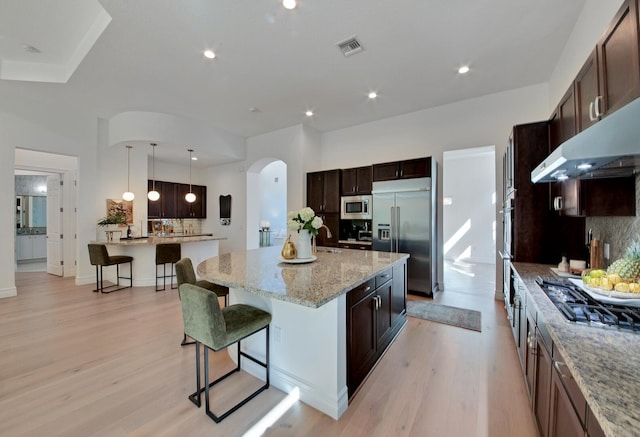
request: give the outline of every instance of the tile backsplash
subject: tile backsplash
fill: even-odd
[[[625,250],[632,241],[640,237],[640,173],[636,177],[636,217],[587,217],[585,223],[586,230],[593,229],[593,238],[599,240],[603,243],[610,243],[610,262],[623,257]]]

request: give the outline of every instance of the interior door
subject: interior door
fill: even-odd
[[[62,194],[61,179],[60,175],[51,175],[47,177],[47,273],[63,277],[62,240],[63,236],[62,231],[63,222],[62,217],[62,202],[63,198]]]

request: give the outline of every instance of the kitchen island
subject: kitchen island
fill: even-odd
[[[291,264],[280,261],[280,247],[268,247],[259,249],[231,253],[208,259],[197,266],[198,275],[213,282],[231,288],[230,303],[243,303],[255,306],[271,313],[272,317],[270,338],[271,384],[287,393],[299,388],[301,400],[335,419],[339,418],[347,408],[350,391],[347,386],[347,369],[351,343],[348,327],[349,310],[346,297],[354,292],[362,295],[360,302],[366,302],[365,297],[376,293],[376,279],[386,277],[385,283],[391,291],[391,274],[397,271],[393,299],[400,307],[395,313],[389,333],[394,333],[385,344],[385,349],[406,322],[406,281],[404,273],[409,254],[402,254],[359,250],[318,248],[315,262]],[[243,348],[260,357],[265,357],[263,332],[243,341]],[[248,360],[243,360],[243,369],[259,378],[264,378],[264,370]],[[370,305],[368,309],[370,314],[381,307]],[[391,294],[386,301],[391,309]],[[234,350],[229,350],[230,356],[235,358]]]
[[[537,317],[537,323],[546,327],[552,339],[553,345],[553,364],[565,374],[564,379],[568,378],[567,371],[577,384],[586,402],[586,407],[581,404],[574,407],[580,416],[584,411],[590,436],[601,435],[592,431],[592,426],[601,428],[606,436],[640,436],[640,366],[636,365],[640,357],[640,337],[638,332],[627,332],[616,329],[584,325],[568,322],[545,294],[535,281],[537,276],[550,277],[550,266],[515,262],[513,267],[525,287],[526,293],[520,297],[526,300],[527,312],[532,308]],[[563,360],[557,365],[555,354],[556,349]]]
[[[110,255],[127,255],[135,258],[132,264],[133,272],[133,286],[155,286],[156,280],[154,272],[156,271],[155,260],[156,245],[166,243],[180,243],[182,257],[190,257],[194,265],[207,258],[219,255],[219,240],[224,240],[224,237],[215,237],[211,234],[185,234],[183,235],[157,237],[153,236],[109,241],[94,241],[90,243],[106,244]],[[104,269],[104,280],[115,281],[115,269]]]

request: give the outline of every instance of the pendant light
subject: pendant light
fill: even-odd
[[[153,152],[152,157],[152,190],[148,192],[148,199],[152,201],[157,201],[160,197],[160,195],[158,191],[156,191],[155,184],[155,148],[157,145],[157,143],[149,143],[152,147]]]
[[[191,177],[191,167],[192,155],[193,149],[188,149],[189,153],[189,191],[190,192],[185,195],[185,200],[190,203],[193,203],[196,199],[196,195],[192,192]]]
[[[130,191],[130,153],[132,146],[130,145],[125,145],[128,150],[128,163],[127,184],[127,190],[122,196],[123,200],[128,201],[133,201],[135,197],[134,193]]]

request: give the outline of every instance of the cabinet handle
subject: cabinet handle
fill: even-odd
[[[397,169],[395,172],[395,177],[398,177],[399,176],[398,171]]]
[[[555,368],[559,374],[562,379],[566,379],[570,377],[571,377],[570,373],[569,375],[564,374],[562,370],[562,367],[566,367],[566,364],[563,362],[557,361],[555,359],[553,363]]]
[[[597,96],[594,103],[595,103],[595,116],[598,117],[602,116],[604,114],[601,112],[600,103],[604,97],[601,96]]]
[[[358,191],[356,190],[356,186],[353,186],[352,189],[353,193],[354,192]]]
[[[594,114],[594,102],[590,102],[589,105],[589,118],[591,122],[594,122],[598,120],[598,119]]]
[[[381,275],[381,278],[388,278],[389,276],[389,274],[385,274]]]
[[[364,289],[364,292],[368,292],[371,288],[372,287],[368,286]]]
[[[404,176],[403,175],[403,170],[400,170],[400,177]]]

